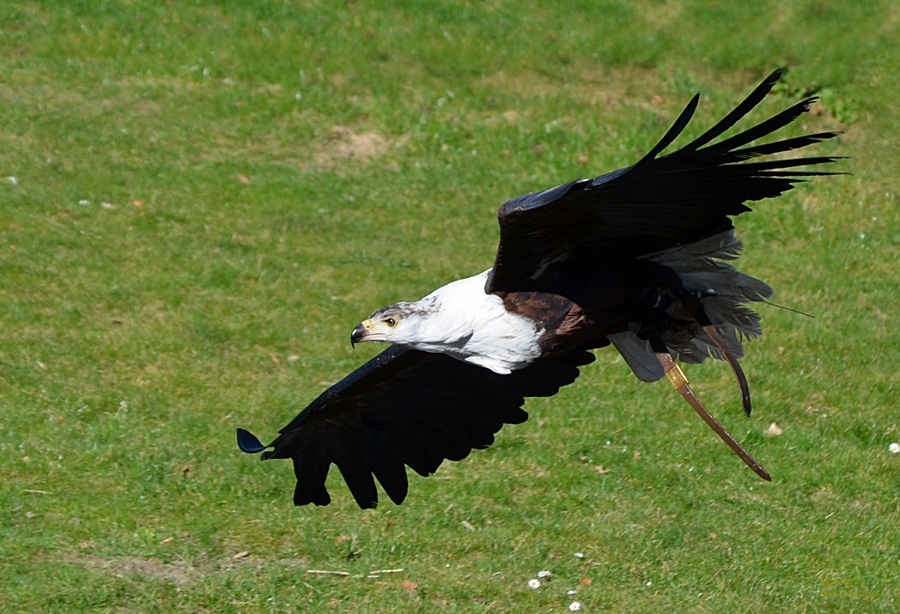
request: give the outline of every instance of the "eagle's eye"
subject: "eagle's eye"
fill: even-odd
[[[383,320],[383,321],[388,327],[392,328],[396,326],[397,322],[396,318],[390,317]]]

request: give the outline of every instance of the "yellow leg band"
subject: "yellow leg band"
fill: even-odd
[[[665,372],[669,380],[676,389],[680,389],[689,383],[687,378],[681,369],[676,363],[672,363],[672,367]]]

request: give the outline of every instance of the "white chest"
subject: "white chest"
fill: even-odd
[[[430,302],[435,313],[429,318],[420,337],[424,340],[410,345],[423,351],[446,354],[458,359],[475,364],[501,374],[506,374],[529,365],[540,356],[541,351],[537,341],[541,333],[532,321],[520,315],[508,312],[498,296],[484,293],[484,285],[488,271],[476,276],[456,281],[440,288],[420,301],[424,304]]]

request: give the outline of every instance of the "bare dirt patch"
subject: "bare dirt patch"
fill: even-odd
[[[403,140],[391,140],[374,131],[368,131],[358,132],[347,126],[338,125],[332,128],[330,132],[323,138],[312,157],[312,162],[315,167],[325,170],[338,170],[346,165],[357,165],[366,164],[388,153],[391,148],[402,146]]]
[[[142,578],[167,581],[180,585],[185,585],[200,581],[211,576],[225,574],[239,568],[250,568],[258,570],[269,566],[296,568],[305,567],[308,562],[302,559],[288,559],[268,560],[244,552],[219,560],[212,560],[202,557],[192,561],[176,560],[167,562],[153,557],[113,557],[107,558],[91,555],[71,555],[63,557],[63,562],[102,572],[118,578]]]
[[[104,558],[88,556],[70,558],[67,562],[83,566],[88,569],[100,570],[116,577],[142,576],[170,581],[179,584],[185,584],[202,575],[202,571],[183,561],[175,561],[167,563],[155,558],[126,557],[122,558]]]

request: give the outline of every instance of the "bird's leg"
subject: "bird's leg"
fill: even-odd
[[[758,475],[765,480],[771,481],[771,476],[759,464],[727,431],[708,411],[693,392],[686,377],[681,369],[676,363],[666,347],[660,342],[651,341],[655,354],[667,377],[672,384],[697,413],[736,454]]]

